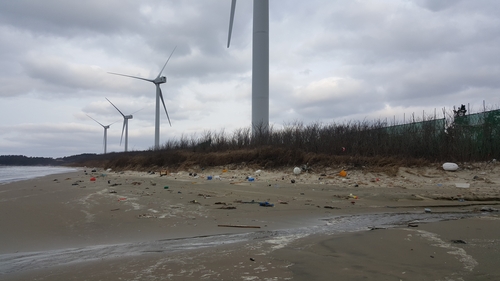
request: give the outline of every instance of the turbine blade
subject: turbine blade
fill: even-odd
[[[142,108],[130,114],[131,115],[133,116],[134,114],[144,109],[145,107]]]
[[[161,89],[159,86],[158,84],[158,87],[160,96],[165,112],[170,125],[171,127],[171,124],[167,110],[165,105],[164,100]]]
[[[120,143],[120,146],[122,144],[123,134],[125,129],[126,123],[126,119],[124,119],[122,131]]]
[[[113,122],[107,125],[108,127],[120,121],[120,120]]]
[[[157,79],[160,77],[163,71],[171,57],[175,50],[177,46],[175,46],[172,52],[168,58],[166,62],[160,72],[157,77]]]
[[[227,44],[227,48],[229,48],[231,39],[233,25],[235,9],[236,4],[236,0],[232,0],[231,5],[230,20],[229,25],[228,40]]]
[[[112,107],[115,107],[121,115],[125,118],[125,115],[113,104],[110,100],[106,98],[108,101],[109,102],[114,106]]]
[[[105,126],[90,116],[86,114],[87,116],[96,122],[100,125],[104,127]]]
[[[128,75],[116,73],[110,72],[107,73],[120,76],[122,76],[138,79],[150,82],[154,82],[154,80],[144,78],[135,76]]]

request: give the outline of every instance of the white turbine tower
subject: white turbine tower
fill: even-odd
[[[171,127],[171,124],[167,110],[165,105],[164,100],[160,86],[160,84],[166,83],[167,80],[165,76],[161,76],[162,73],[169,60],[176,48],[175,47],[161,70],[158,75],[155,79],[149,79],[128,75],[110,72],[108,73],[142,80],[154,83],[156,87],[156,99],[155,122],[155,134],[154,149],[157,150],[159,149],[160,124],[160,98],[162,103],[168,120]]]
[[[124,115],[110,100],[106,98],[117,111],[122,115],[124,119],[123,124],[121,137],[120,144],[121,145],[123,138],[123,134],[125,130],[125,150],[123,151],[127,152],[128,150],[128,121],[129,119],[133,119],[133,115]]]
[[[115,123],[115,122],[112,123],[108,125],[104,125],[99,122],[90,116],[88,115],[86,115],[100,125],[104,128],[104,136],[103,140],[104,150],[104,154],[108,153],[107,152],[107,130],[111,127],[109,126]]]
[[[269,0],[253,0],[253,29],[252,62],[252,129],[255,135],[256,130],[260,129],[262,133],[267,133],[269,126]],[[229,48],[230,44],[236,3],[236,0],[232,0],[231,7],[227,48]]]

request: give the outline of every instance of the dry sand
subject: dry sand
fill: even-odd
[[[498,211],[500,200],[500,163],[465,165],[457,172],[447,172],[438,167],[416,168],[400,168],[395,176],[359,170],[347,171],[347,177],[339,177],[339,168],[293,174],[293,168],[272,171],[214,168],[210,170],[183,171],[166,175],[127,171],[121,172],[86,169],[77,172],[0,185],[0,280],[408,280],[500,280],[500,220]],[[266,201],[274,206],[259,206]]]

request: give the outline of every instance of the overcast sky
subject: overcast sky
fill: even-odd
[[[251,127],[251,80],[252,0],[241,0],[237,2],[231,47],[226,49],[230,7],[230,0],[94,0],[78,1],[56,0],[17,0],[0,2],[0,155],[18,155],[56,157],[103,152],[103,128],[86,115],[91,116],[104,125],[113,123],[108,131],[108,151],[124,151],[120,141],[123,118],[105,99],[109,99],[126,114],[134,113],[134,118],[129,121],[129,150],[143,150],[153,147],[155,88],[150,82],[107,74],[115,72],[148,78],[156,77],[173,49],[177,47],[163,73],[168,79],[162,88],[172,127],[162,111],[160,143],[172,138],[199,136],[208,131],[231,133],[234,129]],[[270,123],[275,128],[298,121],[307,124],[315,122],[327,124],[352,120],[395,119],[401,122],[413,113],[417,116],[438,114],[442,116],[442,109],[467,104],[473,112],[482,111],[484,100],[488,108],[500,108],[500,0],[371,0],[367,1],[297,0],[270,0]]]

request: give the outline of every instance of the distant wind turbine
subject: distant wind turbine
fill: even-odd
[[[96,122],[104,128],[104,136],[103,140],[104,150],[104,154],[108,153],[107,152],[107,130],[111,127],[109,126],[115,123],[115,122],[112,123],[108,125],[104,125],[99,122],[90,116],[88,114],[87,116]]]
[[[132,114],[128,115],[124,115],[110,100],[106,98],[117,111],[122,115],[124,119],[123,124],[121,137],[120,144],[121,145],[123,138],[123,134],[125,130],[125,150],[123,151],[127,152],[128,150],[128,121],[129,119],[133,119],[133,115]]]
[[[155,79],[148,79],[140,77],[122,74],[117,73],[109,72],[108,73],[142,80],[154,83],[156,87],[156,99],[155,122],[155,137],[154,146],[155,150],[159,150],[160,120],[160,98],[162,103],[168,120],[171,127],[171,124],[167,110],[165,105],[164,100],[160,86],[160,84],[166,83],[167,80],[165,76],[161,76],[162,73],[169,60],[176,48],[175,47],[161,70],[158,75]]]
[[[269,0],[253,0],[253,34],[252,57],[252,130],[255,132],[258,128],[267,133],[269,125]],[[236,0],[232,0],[231,7],[227,46],[229,49],[231,38],[236,2]]]

